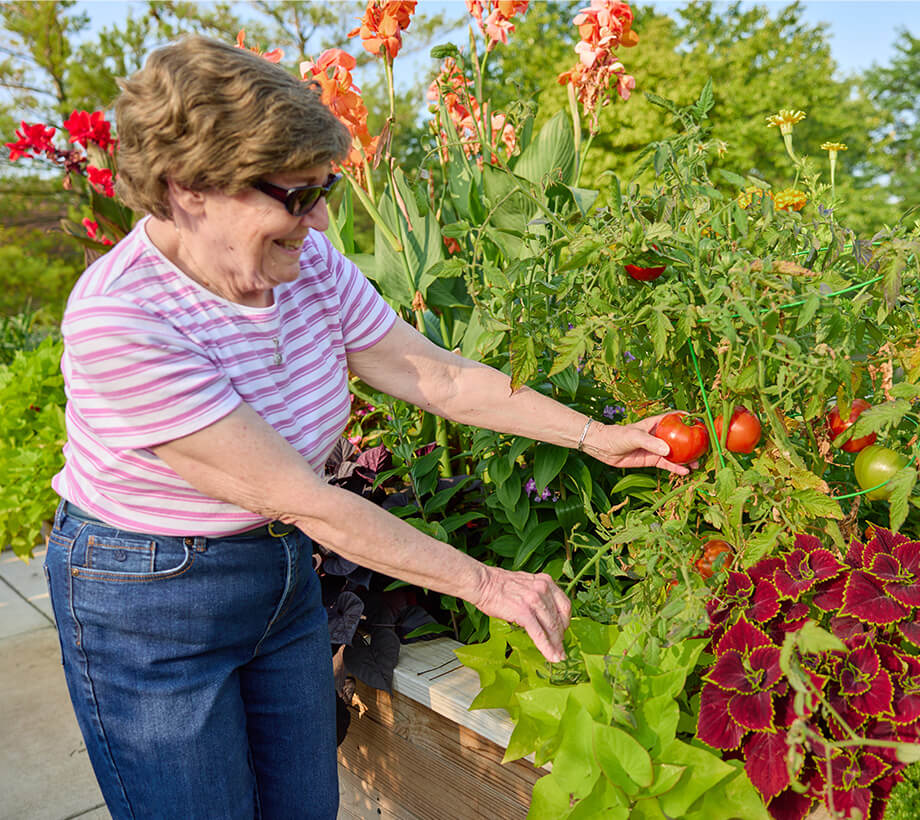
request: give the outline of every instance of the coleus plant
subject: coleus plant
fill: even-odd
[[[747,774],[776,820],[802,820],[819,800],[840,818],[882,818],[890,791],[901,778],[900,771],[920,750],[920,627],[916,622],[920,603],[920,543],[875,527],[864,542],[855,539],[844,557],[827,548],[815,536],[797,535],[792,549],[757,562],[746,571],[729,571],[724,591],[710,603],[710,651],[715,659],[703,677],[697,728],[697,739],[743,760]]]

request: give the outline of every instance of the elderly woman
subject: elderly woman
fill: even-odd
[[[510,393],[506,375],[438,348],[397,317],[358,271],[322,235],[329,223],[325,197],[337,180],[331,169],[348,151],[349,136],[311,87],[255,55],[199,36],[154,51],[143,69],[124,82],[116,107],[120,196],[145,214],[131,233],[86,271],[73,290],[63,322],[68,437],[65,468],[53,481],[61,498],[45,559],[70,694],[102,792],[113,818],[335,818],[337,809],[334,689],[327,623],[311,561],[313,539],[352,561],[420,586],[462,597],[484,612],[523,626],[549,661],[561,659],[570,603],[549,577],[486,566],[320,477],[325,459],[348,421],[348,370],[374,387],[446,418],[584,450],[608,464],[686,470],[665,460],[669,447],[651,435],[656,419],[625,426],[602,425],[530,389]]]

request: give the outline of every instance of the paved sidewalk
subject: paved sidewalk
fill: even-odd
[[[7,550],[0,553],[0,739],[0,820],[109,820],[70,703],[60,661],[60,650],[42,568],[44,550],[35,549],[35,558],[27,564]]]

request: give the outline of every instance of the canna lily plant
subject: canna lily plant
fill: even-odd
[[[730,571],[722,594],[710,602],[710,650],[715,659],[704,675],[697,726],[697,739],[744,761],[747,774],[776,820],[802,820],[819,800],[840,818],[881,818],[890,793],[907,761],[916,757],[920,735],[920,628],[916,625],[920,603],[920,543],[877,527],[866,542],[854,540],[843,560],[813,536],[798,535],[791,550],[763,559],[744,572]]]

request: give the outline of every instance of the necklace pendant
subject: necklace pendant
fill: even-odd
[[[279,340],[276,336],[273,340],[275,349],[273,358],[273,362],[275,366],[281,365],[283,361]]]

